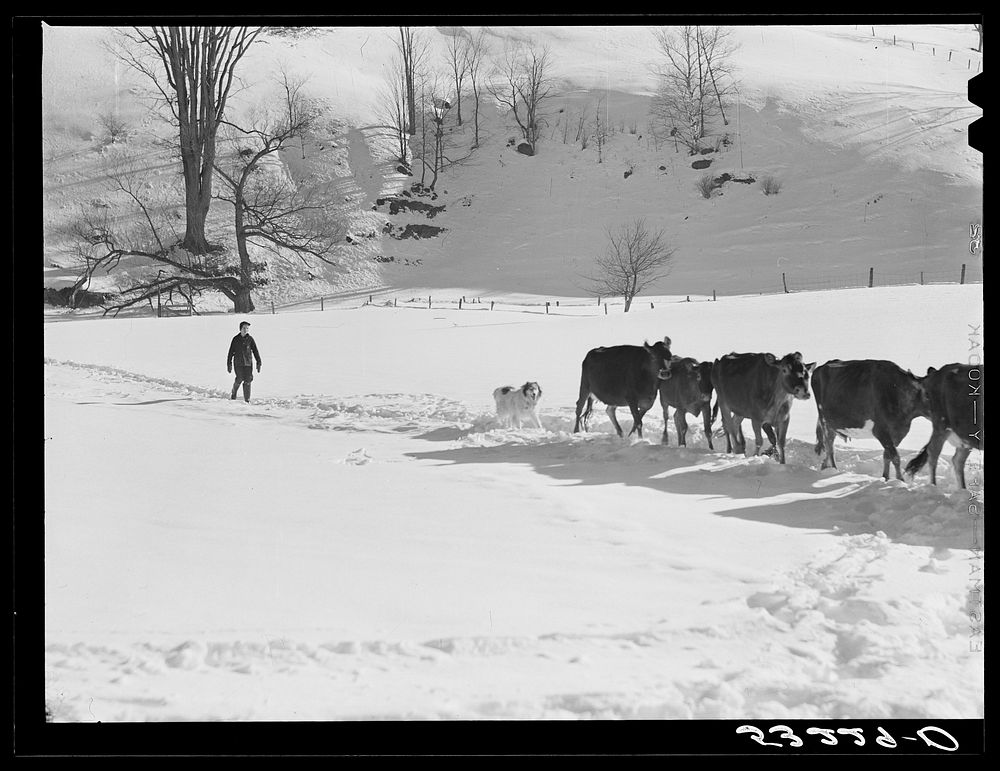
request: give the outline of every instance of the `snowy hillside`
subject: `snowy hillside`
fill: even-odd
[[[361,26],[269,35],[248,55],[234,115],[270,98],[279,67],[301,74],[331,108],[325,134],[282,154],[270,171],[299,180],[309,169],[342,198],[347,235],[331,267],[269,262],[269,284],[254,293],[258,312],[235,317],[226,303],[204,297],[197,316],[158,319],[148,311],[116,318],[44,306],[45,703],[55,722],[755,718],[981,718],[984,714],[984,654],[971,645],[982,580],[983,514],[983,451],[969,456],[966,491],[957,489],[946,444],[933,487],[925,470],[912,481],[882,480],[882,447],[870,435],[837,442],[837,469],[819,470],[815,400],[794,403],[786,462],[710,451],[698,424],[682,449],[657,404],[645,417],[645,439],[619,439],[599,404],[589,433],[573,433],[582,359],[590,348],[671,338],[674,355],[710,360],[733,351],[801,352],[806,360],[886,358],[915,373],[968,359],[983,325],[982,252],[970,253],[970,225],[982,223],[983,156],[967,147],[967,126],[983,113],[966,99],[966,80],[982,66],[972,25],[736,27],[739,96],[717,150],[694,158],[647,132],[655,42],[649,27],[493,27],[491,41],[529,40],[550,45],[557,86],[536,156],[517,153],[513,121],[484,100],[480,147],[472,153],[471,102],[447,134],[454,157],[422,211],[393,209],[419,178],[399,172],[377,103],[394,50],[390,29]],[[42,73],[45,287],[64,286],[73,278],[71,224],[83,208],[120,217],[119,201],[105,187],[108,164],[131,155],[164,211],[176,211],[176,163],[157,141],[171,130],[147,110],[137,78],[106,55],[104,28],[45,27]],[[623,313],[621,297],[597,302],[583,286],[609,228],[637,218],[662,231],[675,250],[671,271]],[[264,360],[249,404],[231,399],[224,354],[245,317]],[[541,383],[541,430],[500,427],[491,392],[528,381]],[[574,127],[601,99],[612,134],[602,152],[573,139]],[[97,115],[113,108],[133,129],[126,144],[103,141]],[[931,424],[919,417],[899,448],[905,462],[927,443]],[[229,215],[216,201],[209,221],[212,237],[229,238]],[[459,27],[423,29],[436,58]],[[723,180],[708,199],[695,186],[707,171]],[[434,226],[434,238],[400,238],[407,225]],[[777,195],[765,195],[759,183],[769,174],[782,183]],[[114,275],[95,279],[95,292],[114,287]]]
[[[420,178],[399,175],[392,160],[392,140],[381,125],[379,96],[394,49],[391,28],[333,28],[296,36],[272,35],[250,51],[242,74],[248,88],[233,99],[234,113],[274,96],[273,74],[279,66],[306,77],[310,93],[328,100],[336,127],[324,142],[300,148],[339,182],[352,243],[345,242],[336,255],[338,266],[286,269],[273,260],[271,283],[257,292],[258,305],[354,290],[450,288],[458,293],[497,297],[511,293],[579,296],[609,227],[642,216],[677,248],[671,274],[651,288],[653,294],[736,294],[778,291],[783,272],[793,289],[861,285],[871,267],[885,284],[958,279],[966,261],[969,281],[982,277],[980,263],[965,256],[970,223],[982,221],[982,157],[967,145],[967,126],[983,112],[966,99],[966,82],[981,64],[972,26],[909,26],[851,27],[735,27],[739,96],[730,106],[727,143],[711,154],[709,171],[691,168],[693,158],[652,137],[648,128],[656,48],[650,27],[490,28],[495,51],[507,40],[531,40],[551,47],[557,94],[546,104],[543,140],[535,157],[524,157],[506,144],[518,133],[511,119],[483,101],[481,147],[472,151],[471,105],[466,98],[463,126],[448,125],[449,156],[461,161],[445,170],[437,186],[437,217],[373,207],[379,197],[398,193]],[[46,28],[43,70],[47,285],[58,286],[71,275],[65,226],[85,207],[109,205],[102,169],[124,147],[103,147],[95,114],[113,104],[135,130],[126,152],[147,153],[151,187],[170,183],[162,153],[151,145],[151,134],[170,131],[148,112],[137,77],[103,51],[110,32],[101,28]],[[572,136],[582,112],[592,121],[599,98],[612,133],[599,164],[593,140],[585,150]],[[450,28],[425,28],[433,60],[442,63]],[[391,235],[411,223],[443,228],[436,238],[400,239]],[[694,186],[705,173],[733,178],[706,201]],[[763,196],[759,182],[768,174],[782,183],[779,195]],[[212,215],[221,238],[231,226],[220,203]],[[282,155],[293,173],[299,149]],[[71,45],[73,58],[60,56]]]

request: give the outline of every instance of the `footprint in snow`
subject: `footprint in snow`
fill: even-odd
[[[372,458],[364,448],[360,448],[348,454],[348,455],[343,462],[346,464],[355,465],[363,465],[371,462]]]

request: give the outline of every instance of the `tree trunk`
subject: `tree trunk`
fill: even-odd
[[[234,298],[234,312],[239,313],[249,313],[255,311],[255,306],[252,299],[249,287],[240,287],[237,291]]]
[[[474,147],[478,149],[479,143],[479,96],[478,89],[473,84],[474,104]]]

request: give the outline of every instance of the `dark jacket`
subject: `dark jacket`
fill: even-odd
[[[238,366],[252,366],[254,357],[259,368],[261,363],[261,359],[255,342],[252,336],[248,334],[245,336],[238,334],[232,339],[227,358],[227,370],[233,362]]]

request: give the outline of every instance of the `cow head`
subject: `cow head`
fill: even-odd
[[[937,370],[932,367],[930,367],[926,376],[922,377],[914,375],[911,370],[906,370],[914,386],[913,391],[914,396],[913,407],[915,414],[930,419],[931,417],[931,406],[926,384],[926,379]]]
[[[670,364],[672,357],[670,350],[671,341],[669,337],[664,337],[663,341],[659,341],[651,345],[645,340],[643,346],[654,361],[654,365],[657,371],[657,377],[664,380],[670,378]]]
[[[816,365],[816,361],[805,365],[801,353],[795,352],[784,356],[779,360],[770,353],[765,354],[765,360],[768,365],[775,367],[779,370],[779,377],[785,391],[789,393],[797,399],[808,400],[811,396],[809,389],[809,377]]]
[[[710,402],[713,389],[713,385],[711,377],[713,361],[705,361],[699,363],[697,366],[699,386],[702,396],[702,400],[706,402]]]
[[[706,397],[703,392],[701,366],[695,359],[688,357],[679,357],[673,356],[669,365],[664,371],[666,378],[661,374],[661,379],[665,380],[672,379],[673,385],[677,395],[683,404],[695,405],[699,402],[710,400],[710,395]],[[712,363],[708,363],[710,368]]]

